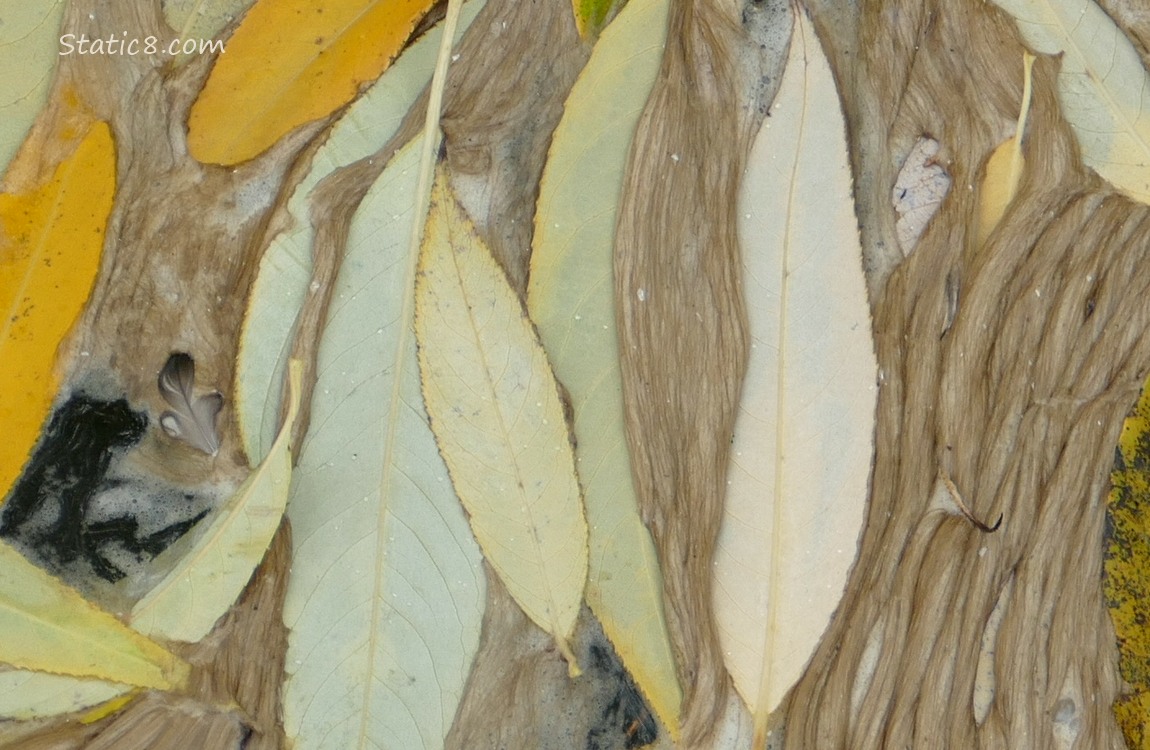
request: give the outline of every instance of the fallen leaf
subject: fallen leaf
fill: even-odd
[[[424,398],[436,439],[484,555],[525,613],[541,628],[553,636],[574,677],[579,669],[569,644],[582,601],[588,566],[587,528],[560,394],[544,351],[517,295],[452,194],[445,169],[437,176],[422,247],[416,289],[416,330]]]
[[[4,171],[21,144],[47,99],[49,87],[60,50],[59,31],[65,5],[63,0],[33,3],[13,2],[5,3],[3,11],[3,37],[0,43],[0,175]]]
[[[179,563],[133,609],[130,620],[132,627],[144,634],[177,641],[194,642],[204,637],[236,601],[264,556],[280,524],[287,500],[292,470],[289,440],[299,407],[301,394],[301,364],[293,359],[290,368],[290,401],[285,421],[267,457],[247,478],[226,506],[217,511],[209,527],[198,536],[190,550],[180,552]]]
[[[997,226],[1017,192],[1025,162],[1022,150],[1022,142],[1031,100],[1032,67],[1035,57],[1024,51],[1023,58],[1023,95],[1014,135],[996,147],[988,160],[984,177],[979,188],[979,207],[977,217],[976,247],[984,247],[990,235]]]
[[[1090,0],[994,0],[995,4],[1012,15],[1025,42],[1036,52],[1060,56],[1058,84],[1062,112],[1077,137],[1084,163],[1126,195],[1142,203],[1150,203],[1150,76],[1133,45],[1101,7]]]
[[[248,458],[254,464],[262,461],[275,437],[295,315],[303,303],[311,281],[313,228],[309,215],[309,195],[324,176],[378,151],[396,133],[402,120],[430,80],[444,24],[438,24],[404,52],[391,68],[342,116],[312,160],[312,166],[287,203],[294,224],[276,237],[262,257],[258,274],[251,293],[241,336],[234,388],[237,421]],[[465,3],[460,16],[460,29],[466,29],[485,3],[481,0]]]
[[[311,428],[303,443],[288,506],[293,529],[293,561],[284,614],[290,633],[284,701],[284,727],[297,748],[440,748],[450,727],[478,644],[486,590],[480,554],[431,433],[423,406],[410,312],[415,266],[407,257],[414,218],[420,153],[417,141],[399,151],[362,202],[355,216],[319,351],[318,379],[313,392]]]
[[[378,77],[396,57],[431,4],[430,0],[328,0],[320,4],[309,0],[260,0],[254,4],[230,39],[193,107],[188,120],[188,146],[193,157],[202,162],[232,165],[255,157],[296,126],[327,116],[353,99],[362,85]]]
[[[755,747],[763,747],[767,718],[803,671],[842,596],[862,525],[872,456],[877,374],[843,118],[833,75],[808,17],[798,12],[782,85],[771,108],[771,118],[755,140],[741,192],[739,237],[743,247],[743,279],[752,345],[731,454],[728,494],[716,552],[714,605],[727,667],[755,719]]]
[[[103,122],[93,125],[72,156],[59,165],[49,182],[21,195],[0,194],[0,346],[0,421],[6,432],[0,443],[0,497],[8,494],[36,442],[59,386],[56,370],[57,349],[81,313],[97,276],[106,222],[111,209],[115,184],[115,149],[108,126]]]
[[[0,719],[24,720],[48,717],[85,709],[129,693],[135,689],[130,686],[97,680],[79,678],[33,671],[9,669],[0,672]]]
[[[892,203],[896,213],[896,236],[904,257],[912,253],[929,222],[937,213],[950,188],[951,179],[944,168],[934,160],[940,149],[939,142],[924,135],[917,140],[903,163],[892,189]]]
[[[1114,703],[1114,713],[1126,739],[1127,747],[1142,750],[1150,745],[1150,652],[1150,632],[1145,625],[1150,619],[1150,473],[1146,468],[1150,459],[1150,381],[1146,383],[1139,401],[1124,423],[1111,476],[1111,489],[1108,501],[1107,551],[1104,563],[1104,592],[1118,645],[1121,678],[1130,686],[1130,692]]]
[[[252,5],[252,0],[166,0],[161,4],[165,21],[175,32],[175,39],[200,41],[215,39],[221,30],[245,12]],[[174,58],[177,64],[182,64],[192,58],[192,53],[182,53]]]
[[[540,188],[528,289],[528,308],[558,379],[566,389],[573,407],[578,475],[583,487],[589,533],[589,574],[585,597],[622,660],[673,738],[677,741],[680,690],[664,618],[659,563],[650,535],[640,518],[632,484],[629,453],[625,437],[612,278],[615,221],[630,142],[662,59],[668,4],[662,1],[632,0],[604,32],[565,103],[564,116],[554,134]]]
[[[616,4],[616,0],[572,0],[574,16],[578,32],[583,39],[595,39],[606,24],[608,18]]]
[[[0,541],[0,631],[5,634],[0,650],[0,661],[18,668],[79,677],[91,677],[111,682],[161,689],[175,689],[187,679],[189,666],[159,645],[133,630],[108,613],[100,610],[58,579],[26,560],[14,547]]]

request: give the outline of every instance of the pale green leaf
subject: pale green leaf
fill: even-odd
[[[421,252],[416,293],[416,328],[424,397],[436,438],[484,555],[526,614],[553,637],[574,675],[579,671],[569,645],[582,600],[587,573],[587,529],[563,407],[547,357],[517,295],[454,197],[443,169],[436,180]]]
[[[280,397],[295,315],[307,295],[312,271],[311,244],[314,232],[308,217],[309,195],[321,179],[339,168],[369,156],[382,147],[398,129],[403,118],[430,79],[442,33],[439,24],[409,48],[367,92],[337,122],[327,140],[312,159],[311,169],[295,190],[287,205],[294,225],[277,236],[263,256],[243,326],[235,383],[236,413],[246,453],[253,464],[262,460],[274,438],[279,417]],[[459,19],[465,29],[484,5],[484,0],[474,0],[465,4]]]
[[[6,169],[46,101],[49,87],[60,52],[59,31],[65,4],[62,0],[46,2],[26,2],[22,0],[0,0],[0,175]]]
[[[177,39],[201,41],[216,39],[219,32],[244,13],[254,0],[163,0],[162,9],[166,23],[174,30]],[[192,58],[192,54],[181,54],[175,58],[179,64]]]
[[[123,695],[135,689],[129,686],[96,680],[24,670],[0,670],[0,719],[26,720],[53,716],[85,709]]]
[[[284,727],[297,748],[439,748],[451,725],[478,642],[485,595],[481,557],[432,436],[423,407],[411,320],[402,317],[405,295],[410,296],[414,282],[407,254],[415,209],[419,152],[418,140],[399,151],[362,202],[354,220],[320,349],[311,423],[294,475],[288,514],[293,526],[293,562],[284,619],[291,630],[284,701]]]
[[[1061,56],[1058,83],[1061,108],[1079,143],[1084,163],[1128,196],[1144,203],[1150,203],[1150,77],[1132,43],[1102,9],[1090,0],[993,0],[997,5],[1015,17],[1022,37],[1036,52]]]
[[[0,642],[0,661],[18,668],[79,677],[90,677],[112,682],[163,689],[174,689],[186,679],[189,668],[187,664],[156,643],[129,628],[110,614],[101,610],[56,578],[28,561],[12,546],[0,541],[0,632],[5,636]]]
[[[716,552],[714,607],[727,667],[755,719],[756,748],[762,746],[767,717],[802,673],[841,598],[855,555],[864,512],[872,456],[877,374],[843,118],[832,73],[809,18],[798,11],[781,87],[752,149],[739,198],[739,233],[743,254],[743,280],[752,344],[731,453],[725,511]]]
[[[667,23],[667,0],[632,0],[604,32],[566,101],[564,116],[556,130],[542,180],[536,218],[527,305],[556,374],[570,396],[573,408],[578,476],[583,486],[589,532],[589,573],[586,598],[622,660],[673,737],[677,737],[681,696],[663,614],[661,574],[653,543],[638,514],[625,436],[612,278],[613,238],[627,155],[635,128],[659,69]]]
[[[289,442],[301,398],[301,363],[294,359],[290,364],[290,401],[287,416],[276,440],[264,461],[249,475],[225,507],[216,512],[209,526],[198,534],[191,550],[178,550],[179,558],[174,568],[133,608],[130,620],[132,627],[141,633],[177,641],[194,642],[204,637],[236,601],[264,556],[280,524],[288,496],[292,459]]]

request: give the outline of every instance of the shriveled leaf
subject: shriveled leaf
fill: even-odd
[[[7,0],[0,11],[3,35],[0,39],[0,175],[9,164],[46,100],[54,68],[60,53],[59,30],[65,4],[62,0],[52,0],[48,2],[21,2],[17,0]]]
[[[612,277],[615,220],[629,145],[661,61],[668,6],[664,1],[632,0],[604,32],[566,101],[564,116],[556,130],[541,183],[528,288],[528,308],[556,374],[570,397],[574,414],[577,467],[584,494],[589,533],[589,571],[586,598],[622,660],[673,738],[677,738],[681,695],[663,613],[661,574],[653,543],[638,514],[625,438]]]
[[[1145,624],[1150,620],[1150,473],[1146,468],[1150,459],[1150,381],[1148,381],[1136,406],[1124,422],[1111,479],[1112,488],[1108,500],[1108,547],[1104,565],[1104,590],[1119,647],[1121,677],[1133,690],[1113,707],[1129,748],[1143,749],[1150,746],[1150,714],[1145,710],[1150,704],[1150,632]]]
[[[1150,77],[1133,45],[1101,7],[1090,0],[994,0],[995,4],[1015,17],[1023,39],[1037,53],[1061,55],[1058,82],[1061,108],[1079,143],[1084,163],[1126,195],[1143,203],[1150,203]]]
[[[739,235],[743,248],[743,278],[752,345],[732,450],[728,493],[715,561],[715,609],[728,670],[755,717],[756,747],[762,747],[767,718],[805,668],[841,597],[858,547],[872,456],[877,374],[843,119],[832,73],[808,18],[798,12],[785,73],[768,122],[757,137],[741,190]]]
[[[162,689],[174,689],[187,678],[189,667],[182,660],[84,599],[80,594],[27,560],[10,545],[0,542],[0,630],[5,636],[0,642],[0,662],[19,668]]]
[[[951,179],[944,168],[934,160],[940,149],[939,142],[924,135],[917,140],[904,161],[892,190],[892,204],[897,215],[896,232],[899,245],[904,255],[909,255],[914,249],[920,237],[938,211],[951,186]]]
[[[292,459],[289,442],[301,398],[301,364],[293,359],[290,368],[290,402],[285,422],[267,457],[247,478],[227,505],[218,511],[210,525],[196,540],[192,549],[181,554],[177,566],[133,608],[130,623],[135,629],[150,636],[160,636],[170,640],[194,642],[206,635],[237,599],[264,556],[280,524],[288,496]]]
[[[296,126],[326,116],[353,99],[362,85],[378,77],[397,55],[431,4],[430,0],[329,0],[319,3],[309,0],[260,0],[250,9],[228,43],[226,53],[220,56],[189,116],[188,146],[193,156],[204,163],[235,164],[258,155]]]
[[[308,292],[311,277],[313,229],[309,217],[309,194],[323,177],[380,149],[393,135],[409,109],[430,79],[443,31],[440,23],[404,52],[394,65],[342,116],[312,160],[312,169],[297,187],[287,205],[295,223],[274,239],[261,260],[260,270],[252,290],[241,337],[234,389],[237,420],[247,456],[254,463],[263,459],[275,437],[280,403],[294,319]],[[485,3],[481,0],[473,0],[462,7],[459,27],[465,30]]]
[[[583,596],[588,567],[587,530],[567,427],[558,388],[544,351],[519,299],[452,193],[445,168],[439,170],[421,251],[416,294],[416,329],[424,397],[436,439],[484,555],[523,610],[539,627],[553,635],[573,674],[579,671],[569,645]]]
[[[177,38],[183,40],[206,40],[216,38],[218,33],[237,17],[243,14],[252,3],[252,0],[166,0],[162,4],[164,19],[175,32]],[[176,63],[182,63],[191,58],[192,54],[181,54],[176,57]]]
[[[41,718],[85,709],[129,693],[135,689],[129,686],[97,680],[23,670],[0,670],[0,718],[22,720]]]
[[[366,196],[355,217],[320,350],[311,424],[294,475],[288,512],[293,528],[293,564],[285,608],[285,622],[291,629],[284,700],[284,727],[297,748],[440,748],[451,725],[478,642],[485,595],[481,557],[432,436],[423,406],[410,316],[414,266],[407,257],[415,210],[419,151],[417,143],[400,150]]]
[[[988,160],[984,177],[980,185],[976,243],[979,248],[983,247],[990,235],[998,224],[1017,192],[1025,162],[1022,150],[1022,142],[1030,105],[1032,68],[1035,57],[1027,52],[1023,56],[1024,77],[1023,94],[1015,134],[997,147]]]
[[[115,182],[115,149],[107,124],[95,123],[71,157],[59,165],[53,177],[43,185],[22,194],[0,194],[0,395],[0,422],[6,431],[0,443],[0,496],[6,495],[19,475],[37,439],[59,385],[55,369],[58,348],[83,309],[97,275],[107,217],[111,209]]]

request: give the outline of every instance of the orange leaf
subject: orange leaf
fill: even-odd
[[[295,127],[326,116],[353,99],[362,85],[377,78],[398,54],[415,26],[432,4],[431,0],[329,0],[320,4],[310,0],[261,0],[254,5],[228,43],[190,113],[188,141],[191,154],[201,162],[231,165],[253,158]]]
[[[113,138],[106,123],[95,123],[72,155],[58,165],[52,178],[43,185],[18,194],[0,194],[0,340],[0,423],[6,432],[0,443],[0,498],[10,490],[35,443],[59,385],[55,369],[57,349],[81,313],[97,275],[106,222],[112,206],[115,183],[115,159]]]

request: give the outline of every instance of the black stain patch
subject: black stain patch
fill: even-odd
[[[606,704],[595,726],[589,730],[585,745],[586,750],[612,750],[619,747],[630,749],[643,747],[654,742],[658,736],[658,724],[632,679],[622,666],[617,657],[609,648],[598,644],[591,644],[589,651],[590,661],[589,670],[602,673],[599,678],[616,686],[614,694]]]
[[[159,529],[142,529],[137,517],[126,511],[112,517],[95,509],[93,500],[103,493],[116,493],[124,482],[108,475],[114,459],[141,442],[149,425],[146,414],[132,410],[126,400],[106,401],[78,393],[56,409],[31,458],[6,501],[0,517],[0,536],[12,540],[29,556],[56,574],[86,570],[110,583],[122,579],[126,573],[112,557],[123,557],[124,551],[139,560],[150,559],[174,542],[207,514],[206,510]]]

